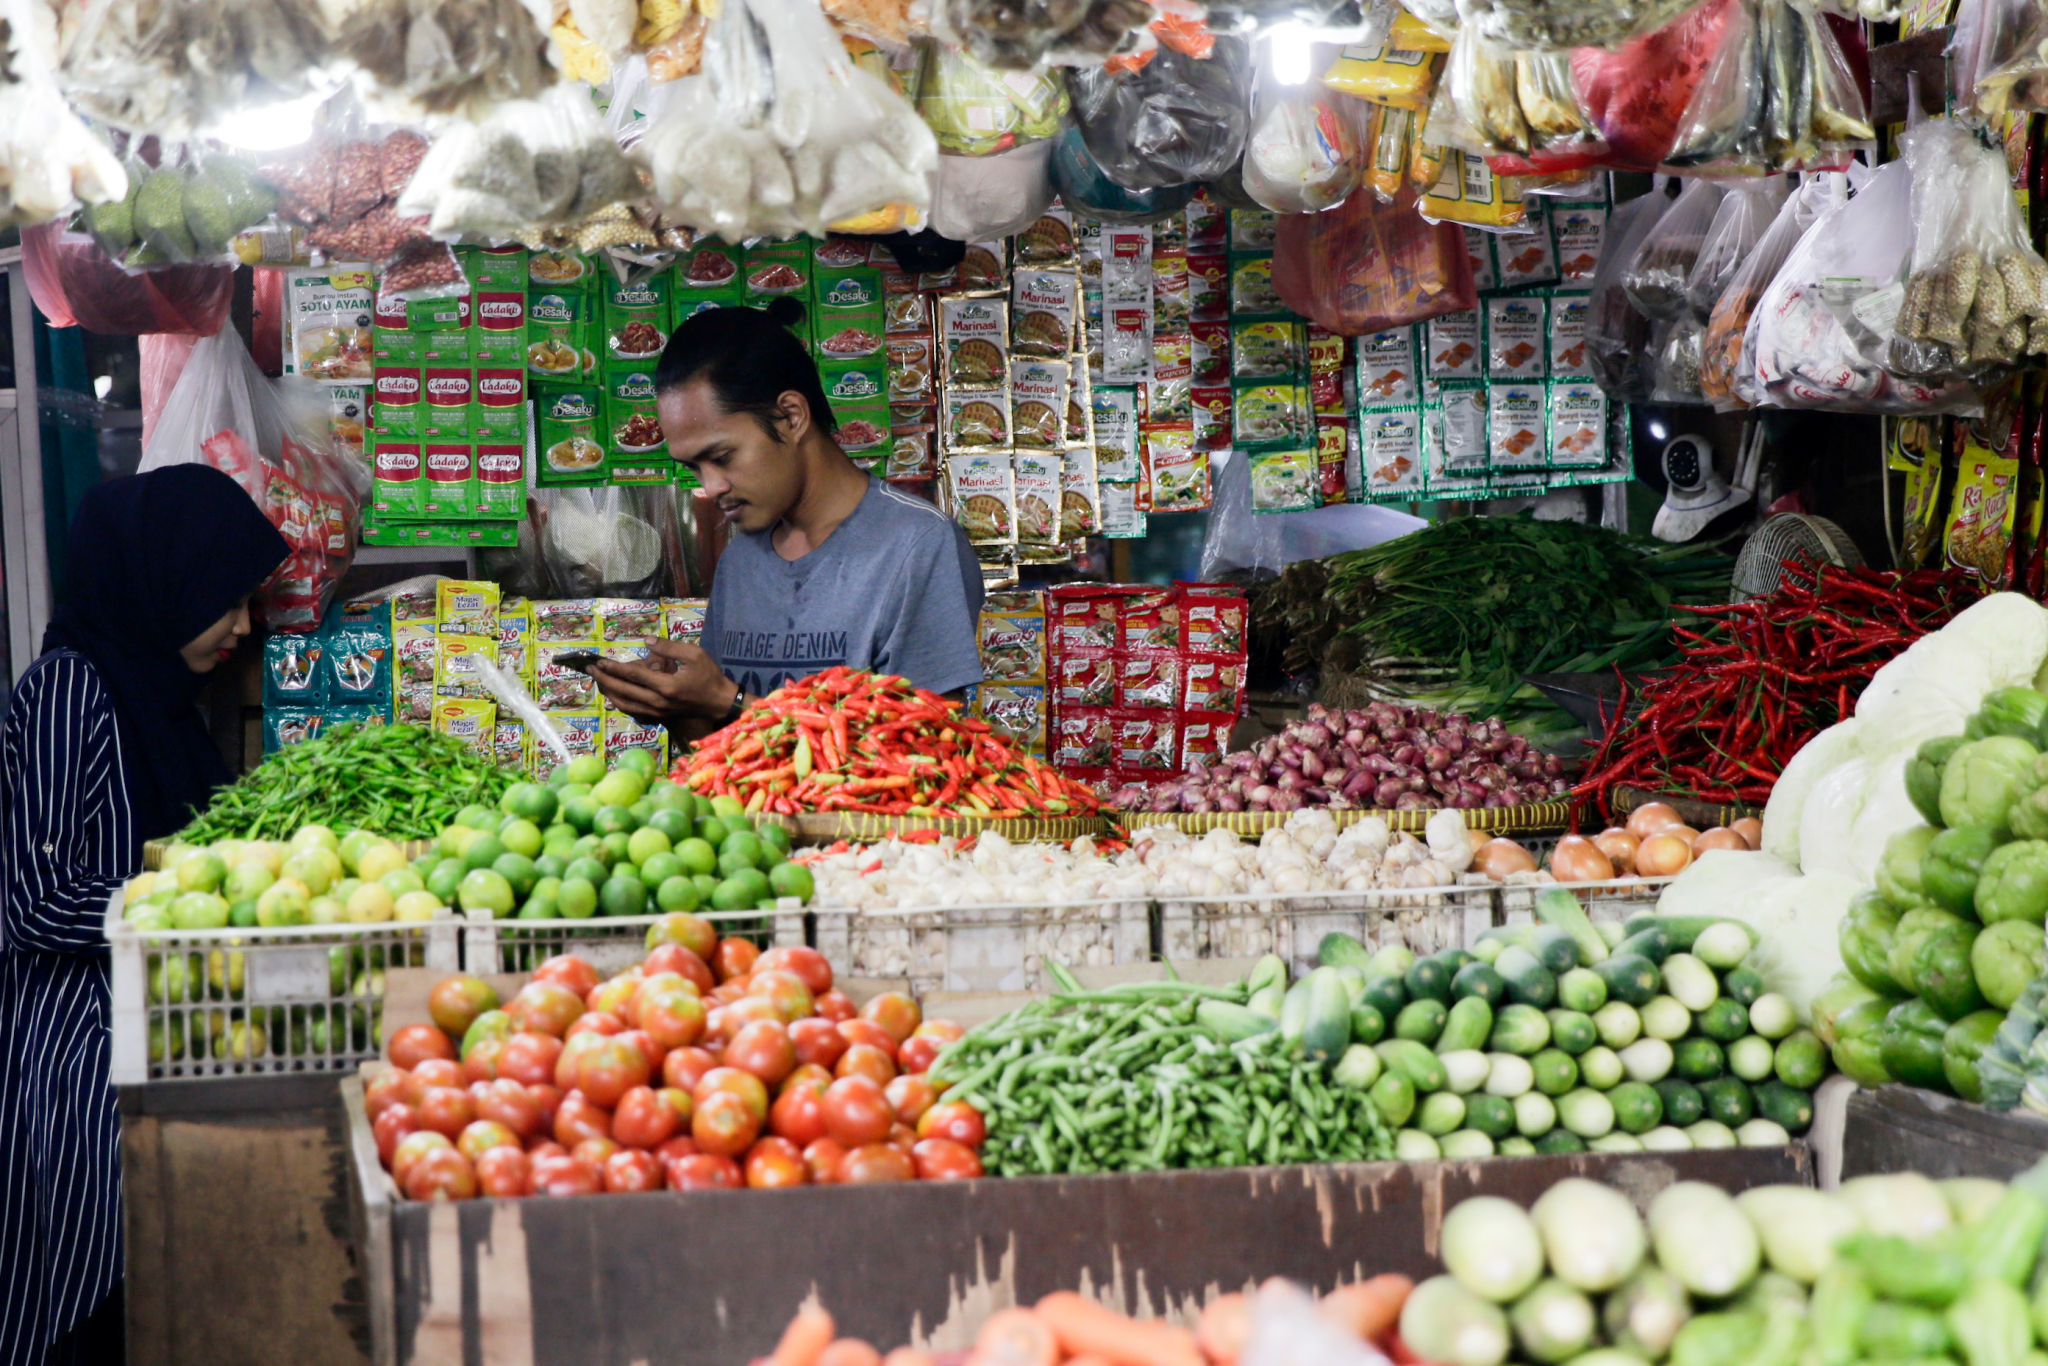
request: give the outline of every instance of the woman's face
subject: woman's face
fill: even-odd
[[[247,596],[244,596],[236,605],[205,630],[182,647],[179,654],[193,673],[202,674],[210,672],[220,663],[232,655],[235,647],[251,630]]]

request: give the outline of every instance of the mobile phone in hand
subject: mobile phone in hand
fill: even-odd
[[[603,657],[597,651],[565,651],[552,656],[553,663],[591,676],[591,667]]]

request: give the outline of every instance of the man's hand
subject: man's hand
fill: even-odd
[[[610,703],[642,723],[671,725],[694,720],[723,717],[732,704],[736,689],[711,656],[697,644],[656,639],[649,644],[659,663],[632,663],[605,659],[591,665],[591,674]]]

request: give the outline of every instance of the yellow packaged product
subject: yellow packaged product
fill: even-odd
[[[1959,476],[1950,510],[1945,541],[1948,562],[1980,578],[1990,587],[2003,588],[2011,582],[2011,559],[2019,462],[1983,446],[1972,429],[1966,439],[1959,459]]]
[[[463,698],[489,700],[494,696],[483,683],[478,665],[483,659],[496,663],[499,642],[494,635],[463,635],[444,632],[436,636],[434,666],[434,691],[437,698]]]
[[[997,737],[1023,748],[1036,757],[1044,758],[1046,738],[1046,687],[1042,684],[984,683],[977,692],[977,709]]]
[[[1405,185],[1415,119],[1414,112],[1376,105],[1372,110],[1364,144],[1368,149],[1367,186],[1377,198],[1389,203],[1396,198]]]
[[[529,738],[525,722],[509,716],[495,721],[493,728],[492,755],[494,761],[499,767],[524,772],[529,768]]]
[[[1045,676],[1046,609],[1043,595],[1036,592],[988,593],[978,621],[979,651],[984,677],[988,682],[1019,683],[1043,683]]]
[[[1398,48],[1434,53],[1449,53],[1451,46],[1449,38],[1403,9],[1395,15],[1389,30],[1389,43]]]
[[[501,591],[497,583],[486,581],[441,580],[436,585],[436,621],[444,627],[481,624],[483,629],[458,634],[487,634],[495,631],[495,622],[501,603]]]
[[[499,609],[497,665],[500,669],[530,689],[533,669],[532,639],[533,623],[533,604],[529,599],[515,597],[503,600]]]
[[[1445,145],[1429,141],[1426,136],[1427,113],[1417,113],[1411,117],[1409,124],[1410,133],[1406,161],[1406,172],[1409,186],[1419,193],[1427,190],[1436,183],[1443,173],[1445,162],[1451,151]]]
[[[438,698],[432,710],[432,730],[449,735],[460,741],[480,757],[490,758],[494,748],[497,708],[494,702],[471,698]]]
[[[1495,231],[1516,227],[1525,222],[1526,210],[1523,197],[1530,183],[1526,178],[1496,176],[1482,155],[1461,149],[1446,149],[1442,172],[1424,194],[1417,209],[1429,221],[1447,221]]]
[[[1391,36],[1379,46],[1351,45],[1343,48],[1321,77],[1324,87],[1374,103],[1410,110],[1426,110],[1433,94],[1441,60],[1436,53],[1397,46]]]
[[[546,713],[547,724],[561,737],[570,759],[603,754],[604,718],[597,710],[579,711],[550,711]],[[537,733],[530,740],[532,772],[536,778],[544,781],[552,775],[560,762],[555,750]]]
[[[645,749],[654,755],[657,773],[667,769],[667,732],[664,726],[644,724],[622,713],[608,711],[604,718],[601,743],[607,766],[615,766],[625,751],[632,749]]]

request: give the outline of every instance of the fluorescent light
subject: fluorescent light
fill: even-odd
[[[1668,434],[1667,429],[1661,420],[1651,419],[1647,424],[1650,437],[1654,440],[1664,440]]]
[[[207,131],[208,135],[231,147],[255,151],[277,151],[308,143],[314,135],[316,114],[332,91],[322,88],[293,99],[240,108],[219,120]]]
[[[1289,20],[1273,27],[1268,33],[1270,69],[1276,81],[1284,86],[1297,86],[1307,83],[1312,74],[1313,46],[1312,30],[1298,21]]]

